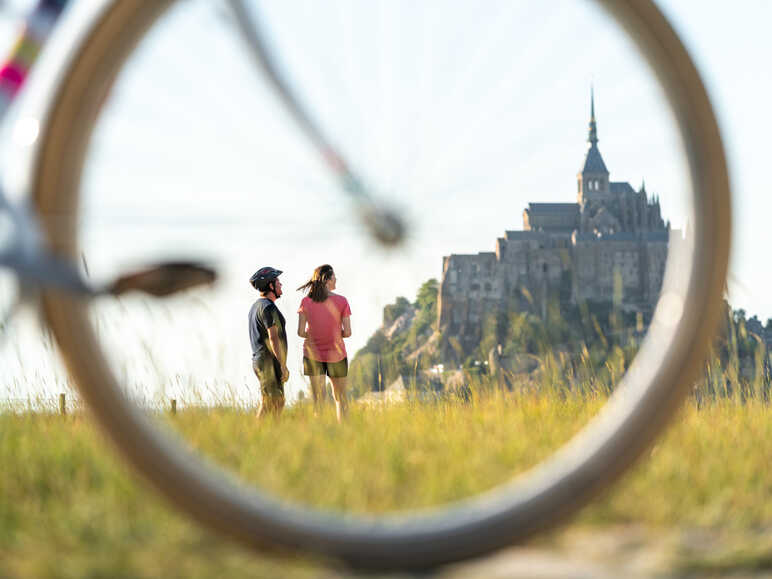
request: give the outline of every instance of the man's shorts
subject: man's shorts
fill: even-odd
[[[323,362],[314,360],[304,357],[303,362],[304,375],[309,376],[317,376],[326,374],[328,376],[332,378],[339,378],[347,376],[348,366],[347,358],[337,362]]]
[[[253,369],[260,383],[262,395],[264,399],[267,397],[284,398],[284,387],[281,381],[281,368],[277,360],[259,360],[253,359]]]

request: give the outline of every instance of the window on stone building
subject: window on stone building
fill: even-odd
[[[475,291],[480,289],[480,284],[476,283],[474,283],[470,285],[470,290]]]
[[[492,286],[491,285],[491,284],[486,282],[484,285],[485,292],[486,291],[491,291]]]

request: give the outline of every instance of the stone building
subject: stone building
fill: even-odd
[[[519,303],[523,307],[543,308],[549,299],[575,304],[583,301],[614,302],[626,310],[651,312],[657,300],[663,277],[670,235],[669,224],[662,220],[658,196],[649,197],[643,183],[637,192],[628,182],[613,182],[599,150],[593,97],[591,95],[591,110],[587,151],[583,166],[577,175],[576,203],[530,203],[523,213],[523,231],[508,231],[496,241],[495,251],[467,255],[453,254],[443,258],[443,270],[438,302],[440,327],[445,335],[457,337],[463,345],[473,345],[480,339],[482,321],[487,314]]]

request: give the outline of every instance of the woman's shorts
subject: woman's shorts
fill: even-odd
[[[347,357],[337,362],[323,362],[314,360],[304,357],[303,362],[304,375],[309,376],[313,376],[326,375],[332,378],[347,377],[348,365]]]

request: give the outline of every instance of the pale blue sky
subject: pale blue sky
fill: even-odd
[[[270,89],[253,73],[231,29],[226,12],[215,2],[184,2],[154,34],[116,88],[95,137],[85,183],[84,249],[93,275],[106,277],[126,264],[169,255],[201,255],[217,261],[225,275],[215,291],[155,306],[135,300],[97,306],[105,338],[116,340],[117,366],[139,379],[158,373],[171,377],[195,371],[203,381],[251,382],[244,315],[255,296],[244,281],[260,264],[284,268],[287,293],[279,303],[293,326],[300,295],[293,290],[321,263],[332,262],[338,273],[340,291],[352,301],[354,335],[348,344],[351,356],[379,324],[382,307],[399,295],[413,297],[420,282],[439,275],[443,254],[491,251],[504,230],[522,228],[522,210],[529,201],[574,201],[576,176],[586,148],[590,83],[594,84],[601,150],[613,180],[629,181],[637,188],[645,177],[648,191],[660,195],[665,216],[681,227],[688,209],[688,180],[678,137],[657,85],[623,34],[592,4],[586,1],[461,3],[452,9],[438,2],[261,2],[269,35],[295,85],[333,139],[380,193],[405,210],[412,224],[408,246],[394,255],[381,252],[366,238],[318,157],[294,128]],[[691,50],[712,94],[726,142],[735,193],[735,235],[730,287],[732,303],[764,319],[772,316],[767,252],[772,247],[770,181],[765,155],[771,128],[767,105],[772,99],[772,80],[764,61],[772,46],[766,28],[772,14],[771,3],[759,0],[734,3],[676,0],[661,3]],[[291,337],[291,368],[298,366],[300,343]],[[296,372],[290,390],[304,388]]]
[[[772,174],[769,169],[770,139],[772,132],[772,70],[768,62],[772,49],[772,41],[767,26],[772,19],[772,3],[765,0],[745,0],[731,4],[718,1],[681,0],[660,3],[665,12],[673,21],[699,67],[714,103],[725,143],[735,197],[734,210],[734,229],[730,284],[730,298],[735,307],[741,307],[765,320],[772,316],[772,271],[769,253],[772,248],[772,228],[769,223],[772,212]]]

